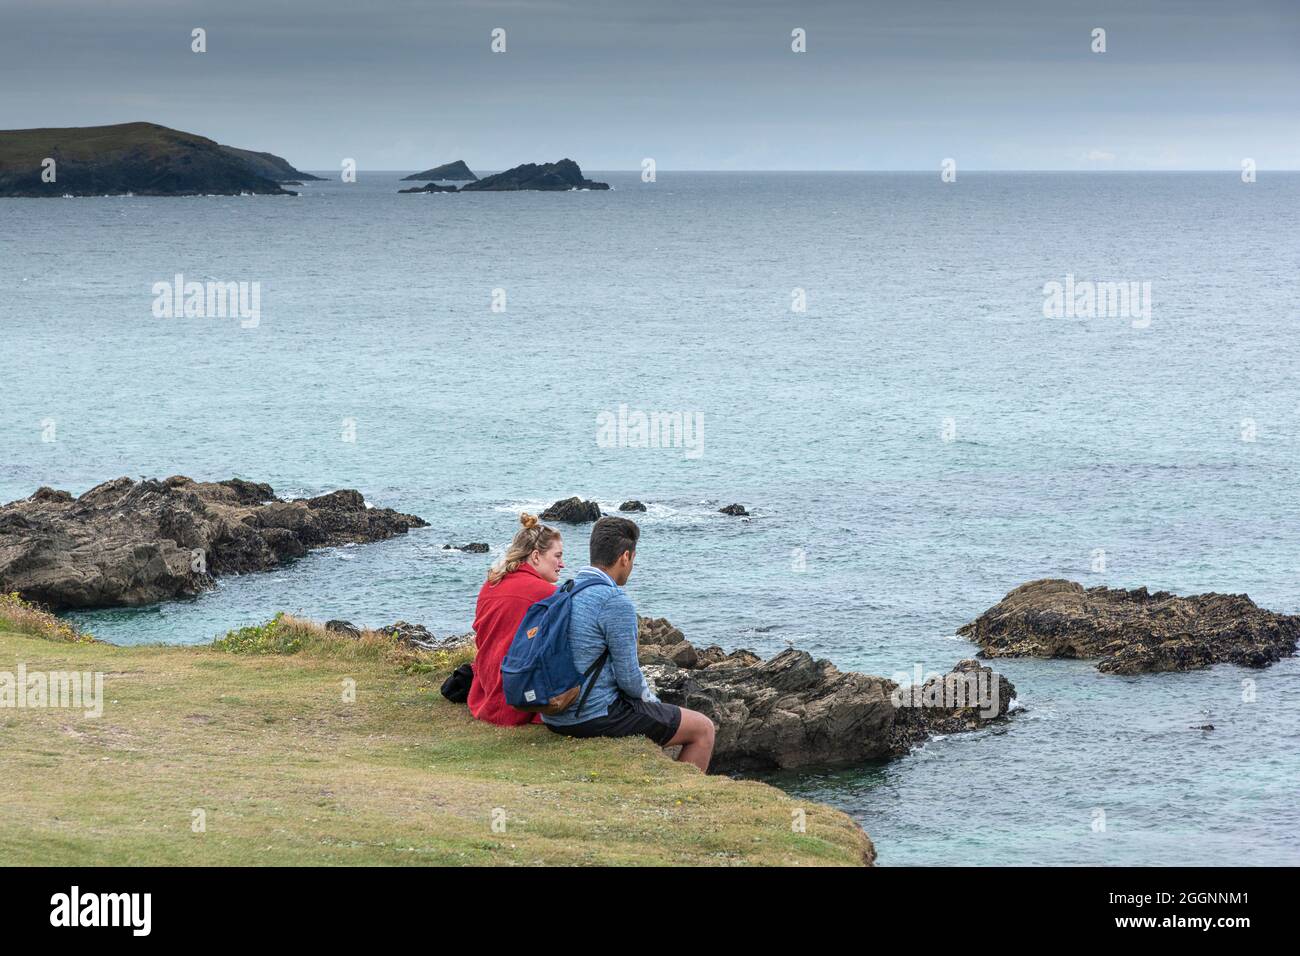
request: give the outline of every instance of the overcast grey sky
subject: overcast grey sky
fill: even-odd
[[[643,157],[654,157],[661,169],[936,169],[949,156],[963,169],[1237,169],[1245,156],[1267,169],[1300,169],[1300,0],[1074,0],[733,2],[729,0],[463,0],[0,0],[0,127],[70,126],[148,120],[206,135],[226,144],[275,152],[304,169],[336,169],[342,157],[354,157],[363,169],[416,169],[462,157],[478,170],[571,156],[587,169],[637,169]],[[208,53],[190,52],[192,28],[207,29]],[[807,30],[807,53],[791,52],[791,30]],[[1090,51],[1092,28],[1106,29],[1107,52]],[[506,29],[507,52],[490,52],[490,32]]]

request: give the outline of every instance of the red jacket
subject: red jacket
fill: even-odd
[[[542,579],[530,564],[523,564],[495,584],[485,582],[479,593],[474,624],[477,652],[473,665],[474,678],[467,701],[470,712],[476,718],[499,725],[508,726],[540,722],[540,716],[510,707],[504,699],[500,669],[517,629],[530,605],[554,594],[556,585]]]

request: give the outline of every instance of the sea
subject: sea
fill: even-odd
[[[611,190],[399,195],[402,172],[363,172],[350,184],[328,170],[293,197],[94,198],[0,200],[0,501],[26,497],[43,485],[80,493],[112,477],[250,478],[289,498],[354,487],[373,505],[421,515],[431,526],[385,542],[319,551],[275,572],[226,579],[197,599],[71,615],[85,628],[114,643],[200,644],[283,611],[374,626],[407,619],[442,635],[467,632],[484,572],[528,513],[575,494],[613,512],[627,498],[647,504],[630,594],[642,614],[671,619],[693,643],[774,654],[791,645],[850,669],[897,677],[943,672],[978,649],[954,632],[1025,581],[1056,576],[1095,586],[1245,593],[1266,609],[1300,613],[1300,306],[1300,173],[1082,173],[798,173],[585,171]],[[979,732],[936,738],[894,762],[768,777],[794,795],[846,809],[875,840],[881,865],[1300,864],[1300,657],[1258,671],[1224,665],[1192,673],[1104,676],[1088,660],[997,660],[1018,691],[1011,718]],[[246,311],[190,316],[165,307],[188,282],[244,284]],[[586,563],[586,526],[563,527],[568,568]],[[443,548],[481,540],[488,555]],[[750,518],[718,512],[740,502]]]

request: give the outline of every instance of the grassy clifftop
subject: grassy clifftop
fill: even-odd
[[[32,197],[74,195],[155,195],[252,194],[292,195],[267,176],[266,161],[257,154],[235,151],[199,135],[144,122],[105,126],[0,130],[0,196]],[[54,181],[44,182],[42,164],[46,158],[55,160]]]
[[[8,865],[61,864],[687,864],[859,865],[875,856],[868,838],[847,815],[823,806],[794,800],[768,785],[700,774],[641,739],[580,741],[552,734],[543,727],[497,728],[471,719],[464,707],[444,702],[436,689],[456,656],[402,650],[374,634],[355,641],[288,618],[280,626],[245,630],[212,647],[128,647],[42,636],[40,625],[0,605],[0,672],[103,671],[103,715],[93,719],[73,709],[0,707],[0,858]],[[806,831],[791,827],[801,809]]]

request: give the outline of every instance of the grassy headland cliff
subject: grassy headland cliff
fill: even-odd
[[[243,162],[256,173],[277,183],[316,181],[322,181],[322,178],[295,168],[284,158],[268,152],[260,152],[222,145],[220,148]]]
[[[875,859],[870,840],[850,817],[831,808],[791,798],[769,785],[701,774],[642,740],[574,740],[539,727],[499,728],[479,722],[437,694],[442,677],[470,653],[411,650],[381,633],[346,639],[308,622],[284,617],[203,647],[123,647],[84,640],[66,624],[7,598],[0,606],[0,672],[103,672],[102,717],[86,717],[80,709],[0,707],[0,855],[9,865],[197,864],[510,864],[859,865]]]
[[[110,126],[0,130],[0,197],[39,197],[125,195],[236,195],[243,194],[294,195],[278,186],[279,181],[314,179],[297,171],[280,157],[224,146],[204,137],[143,121]]]

